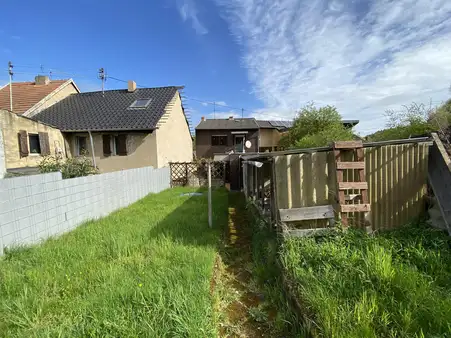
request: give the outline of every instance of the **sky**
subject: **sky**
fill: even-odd
[[[73,78],[82,91],[99,91],[102,83],[97,77],[99,67],[103,67],[107,74],[106,89],[126,88],[126,83],[117,80],[135,80],[139,85],[148,87],[173,85],[184,86],[184,106],[191,115],[192,128],[199,123],[201,116],[223,118],[231,115],[269,119],[292,119],[299,108],[313,101],[317,106],[335,105],[344,119],[360,119],[357,132],[364,135],[384,127],[386,120],[384,113],[387,109],[397,110],[412,102],[436,105],[451,97],[451,1],[447,0],[330,0],[214,0],[86,1],[67,2],[51,0],[43,1],[17,1],[3,0],[0,27],[0,86],[8,82],[8,60],[13,63],[14,81],[32,81],[36,74],[51,74],[53,79]]]

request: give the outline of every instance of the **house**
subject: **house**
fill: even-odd
[[[0,110],[8,110],[20,115],[28,117],[32,117],[41,111],[58,102],[70,95],[80,92],[78,88],[72,79],[64,80],[50,80],[48,76],[37,75],[34,82],[13,82],[12,87],[10,92],[10,83],[0,88]],[[12,95],[12,110],[11,107],[11,93]]]
[[[0,129],[3,139],[3,165],[8,172],[37,172],[37,167],[43,156],[58,154],[64,157],[64,138],[59,130],[50,125],[33,121],[31,117],[68,96],[80,92],[78,88],[72,79],[64,80],[50,80],[48,76],[37,75],[34,82],[13,82],[11,88],[9,84],[0,88]],[[11,95],[13,104],[11,109]]]
[[[109,172],[118,170],[150,166],[157,168],[164,167],[170,162],[183,162],[192,160],[192,139],[179,92],[180,87],[136,88],[136,82],[129,81],[127,89],[83,93],[71,95],[34,116],[36,120],[56,126],[63,132],[66,143],[66,151],[69,156],[79,156],[84,154],[91,157],[101,172]]]
[[[37,167],[39,163],[45,155],[58,155],[64,158],[64,139],[60,130],[49,125],[35,121],[28,117],[10,112],[6,110],[0,110],[0,132],[3,136],[4,160],[6,170],[10,172],[37,172]]]
[[[227,119],[206,119],[202,117],[201,121],[196,128],[196,156],[199,158],[212,158],[216,155],[233,152],[237,153],[252,152],[276,151],[281,137],[292,125],[292,121],[281,121],[257,120],[254,118],[235,118],[231,116]],[[352,127],[358,124],[359,120],[343,120],[343,124],[348,127]]]

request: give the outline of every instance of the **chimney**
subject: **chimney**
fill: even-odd
[[[48,85],[50,83],[49,76],[39,75],[35,77],[35,85]]]
[[[135,82],[131,80],[129,80],[128,83],[128,92],[134,92],[136,89],[136,82]]]
[[[201,121],[205,121],[205,117],[203,115],[201,118]]]
[[[235,118],[233,116],[229,116],[229,120],[233,120]]]

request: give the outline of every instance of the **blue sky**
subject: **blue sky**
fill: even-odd
[[[100,90],[100,81],[96,78],[98,67],[104,67],[110,76],[125,80],[132,79],[139,84],[149,86],[184,85],[186,97],[218,102],[216,116],[241,115],[241,109],[221,108],[221,104],[246,109],[245,116],[291,119],[295,110],[309,102],[336,105],[344,118],[357,118],[361,120],[358,131],[365,134],[383,127],[385,120],[383,114],[386,109],[396,109],[411,102],[436,104],[448,98],[451,79],[451,2],[444,0],[380,0],[376,1],[322,0],[313,1],[297,0],[173,0],[116,2],[112,1],[79,1],[70,3],[52,0],[15,2],[4,0],[2,4],[2,18],[0,25],[0,85],[8,81],[7,62],[13,61],[16,81],[32,80],[37,73],[52,71],[53,78],[73,78],[83,91]],[[213,106],[188,99],[184,103],[192,112],[192,122],[195,126],[202,116],[213,117]],[[108,78],[106,89],[124,88],[126,84]]]

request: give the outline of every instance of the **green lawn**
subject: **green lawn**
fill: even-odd
[[[207,222],[207,197],[179,197],[180,193],[194,190],[177,188],[154,195],[150,195],[129,207],[121,210],[101,220],[89,222],[60,238],[49,240],[39,246],[12,250],[0,259],[0,336],[7,337],[88,337],[211,337],[217,334],[217,325],[210,292],[210,285],[220,230],[209,230]],[[227,223],[227,191],[219,190],[213,193],[215,229],[222,229]]]
[[[290,239],[285,242],[281,254],[283,264],[288,273],[289,279],[293,282],[298,298],[304,309],[305,325],[313,336],[332,337],[451,337],[451,254],[449,237],[441,232],[421,225],[415,225],[370,237],[359,230],[350,230],[345,233],[332,233],[328,236],[321,238]]]

